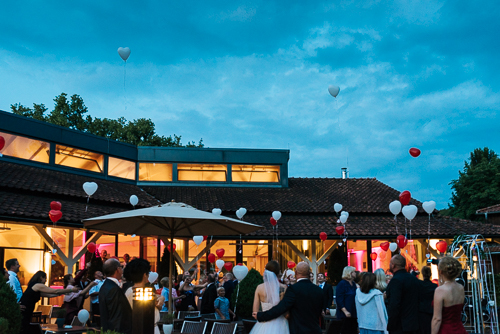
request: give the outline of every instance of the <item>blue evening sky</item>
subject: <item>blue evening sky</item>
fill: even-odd
[[[266,148],[290,148],[289,175],[297,177],[339,177],[341,167],[349,166],[350,177],[374,177],[400,191],[408,190],[420,201],[435,200],[438,208],[446,207],[451,195],[449,181],[455,179],[472,149],[486,146],[500,153],[500,80],[499,5],[497,1],[341,1],[78,1],[3,1],[0,8],[0,110],[9,110],[13,102],[28,106],[42,102],[52,111],[54,97],[62,92],[81,95],[93,117],[132,118],[147,117],[154,121],[160,134],[179,134],[185,142],[202,138],[207,147]],[[117,54],[117,47],[130,47],[132,51],[126,66],[126,78],[124,86],[124,63]],[[332,83],[342,88],[336,100],[329,95],[327,89]],[[415,159],[407,153],[410,147],[420,147],[422,155]]]

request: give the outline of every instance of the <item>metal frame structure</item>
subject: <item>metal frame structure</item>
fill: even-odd
[[[473,333],[483,333],[500,334],[499,328],[494,276],[492,261],[488,245],[484,237],[479,235],[461,235],[456,238],[450,248],[450,254],[462,264],[463,273],[455,280],[464,286],[465,297],[464,306],[462,314],[462,321],[466,330]]]

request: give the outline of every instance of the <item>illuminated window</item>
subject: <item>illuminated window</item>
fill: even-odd
[[[108,164],[108,175],[124,178],[132,180],[135,180],[136,166],[135,162],[130,161],[116,158],[112,157],[109,157]]]
[[[4,137],[5,141],[5,145],[1,152],[3,155],[45,163],[49,163],[50,147],[49,143],[37,140],[30,139],[25,137],[0,132],[0,136]]]
[[[280,179],[280,166],[264,165],[232,165],[232,182],[272,182],[277,183]]]
[[[197,164],[178,164],[178,181],[216,181],[223,182],[227,180],[227,165]]]
[[[79,149],[65,146],[61,145],[56,145],[56,149],[55,162],[56,164],[85,170],[102,173],[103,171],[103,155]]]
[[[139,181],[172,181],[172,164],[158,163],[139,163]]]

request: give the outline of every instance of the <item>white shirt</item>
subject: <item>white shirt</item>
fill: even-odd
[[[11,287],[15,293],[17,297],[17,302],[19,302],[23,294],[22,288],[20,282],[18,278],[17,273],[10,271],[8,271],[9,276],[9,280],[8,282]]]
[[[94,281],[98,284],[97,285],[92,287],[89,292],[89,296],[90,295],[96,292],[100,292],[99,291],[104,282],[104,280],[102,280],[102,281],[97,279]],[[90,296],[91,300],[91,303],[94,304],[99,302],[99,297],[98,295],[96,296]]]
[[[324,288],[325,282],[321,283],[318,285],[322,290]]]
[[[309,278],[301,278],[296,281],[298,282],[302,280],[309,280]]]

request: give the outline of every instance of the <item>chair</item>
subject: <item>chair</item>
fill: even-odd
[[[31,321],[30,323],[39,324],[42,322],[42,312],[40,311],[36,311],[38,312],[33,312],[32,316]]]
[[[214,313],[210,313],[208,314],[202,314],[201,316],[203,321],[207,320],[208,319],[216,319],[216,314]]]
[[[231,323],[231,320],[227,319],[223,320],[213,319],[208,319],[204,320],[207,321],[207,328],[206,332],[209,333],[211,333],[213,327],[215,322],[220,323]]]
[[[50,319],[52,314],[53,306],[51,305],[38,305],[36,310],[38,313],[38,311],[42,312],[42,322],[44,323],[48,323],[47,319]]]
[[[237,327],[237,323],[230,323],[214,322],[211,334],[234,334],[236,331]]]
[[[192,317],[188,316],[183,319],[183,320],[187,321],[196,322],[200,322],[202,321],[202,317],[200,316],[194,316]]]
[[[43,334],[43,332],[40,324],[36,323],[30,323],[28,329],[28,333],[31,334]]]
[[[257,322],[256,320],[242,320],[245,331],[247,334],[251,332],[252,329]]]
[[[78,318],[78,316],[74,316],[74,317],[71,323],[71,326],[86,326],[86,324],[83,324]]]
[[[178,315],[178,319],[184,319],[185,317],[200,316],[200,311],[179,311]]]
[[[207,326],[207,322],[197,322],[189,321],[185,320],[182,327],[181,332],[182,333],[189,333],[204,334]]]

